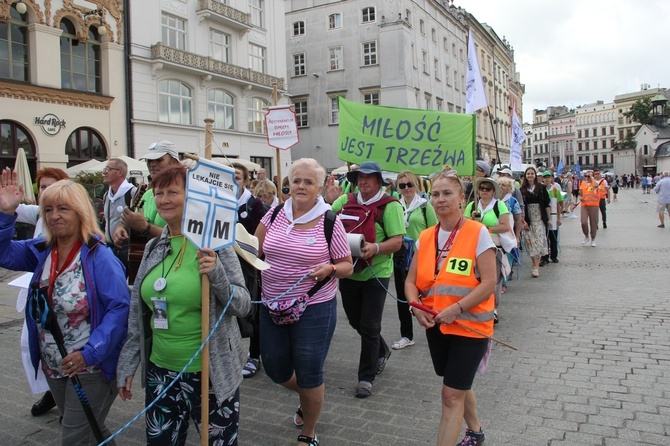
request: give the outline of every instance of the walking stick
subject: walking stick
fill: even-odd
[[[105,439],[99,426],[89,402],[79,378],[76,374],[69,377],[73,385],[78,398],[81,404],[97,443],[102,443]],[[64,345],[64,338],[60,327],[57,321],[56,315],[46,299],[45,299],[49,313],[43,328],[49,330],[53,337],[59,351],[63,359],[69,354]]]
[[[516,351],[519,349],[511,345],[497,339],[492,336],[488,336],[480,331],[467,326],[462,324],[455,320],[452,323],[467,330],[486,338],[487,338],[499,344],[509,348]],[[436,310],[416,302],[410,302],[410,305],[421,310],[429,313],[435,316],[439,313]]]

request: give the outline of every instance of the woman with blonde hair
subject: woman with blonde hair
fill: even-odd
[[[261,200],[268,208],[274,206],[278,204],[277,191],[276,187],[272,182],[268,181],[260,181],[256,186],[253,191],[253,195],[257,198]]]
[[[3,173],[0,191],[0,266],[17,271],[34,271],[26,308],[26,316],[32,364],[35,370],[41,365],[55,401],[63,416],[61,440],[63,445],[86,445],[99,443],[80,404],[80,392],[67,382],[75,376],[80,381],[103,437],[110,435],[104,423],[116,395],[114,380],[119,354],[126,337],[129,305],[129,293],[123,266],[104,242],[104,236],[98,226],[96,215],[86,190],[80,185],[69,180],[60,180],[43,191],[40,196],[40,213],[44,222],[43,237],[21,241],[12,241],[16,209],[21,201],[15,173],[11,178]]]

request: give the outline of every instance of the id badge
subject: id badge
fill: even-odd
[[[154,322],[153,329],[168,329],[168,324],[167,303],[166,298],[162,297],[152,297],[151,300],[153,308]]]

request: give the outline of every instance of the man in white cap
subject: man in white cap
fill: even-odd
[[[115,245],[121,247],[129,238],[129,230],[136,231],[141,235],[149,239],[160,235],[166,223],[158,214],[154,199],[153,190],[149,189],[142,197],[141,208],[138,212],[134,212],[125,206],[121,219],[121,224],[116,227],[113,234],[113,240]],[[152,143],[149,147],[147,153],[140,158],[140,160],[146,160],[147,166],[151,176],[154,176],[166,168],[180,165],[179,155],[173,143],[166,140],[163,140]]]

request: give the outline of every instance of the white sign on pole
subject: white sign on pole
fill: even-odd
[[[237,220],[237,196],[239,187],[235,180],[235,172],[232,167],[226,166],[201,158],[194,167],[188,170],[186,185],[186,196],[182,226],[182,233],[199,248],[207,247],[217,251],[233,244],[235,240],[235,227]]]
[[[295,112],[288,106],[271,106],[265,116],[268,145],[282,150],[286,150],[299,143],[299,137]]]

